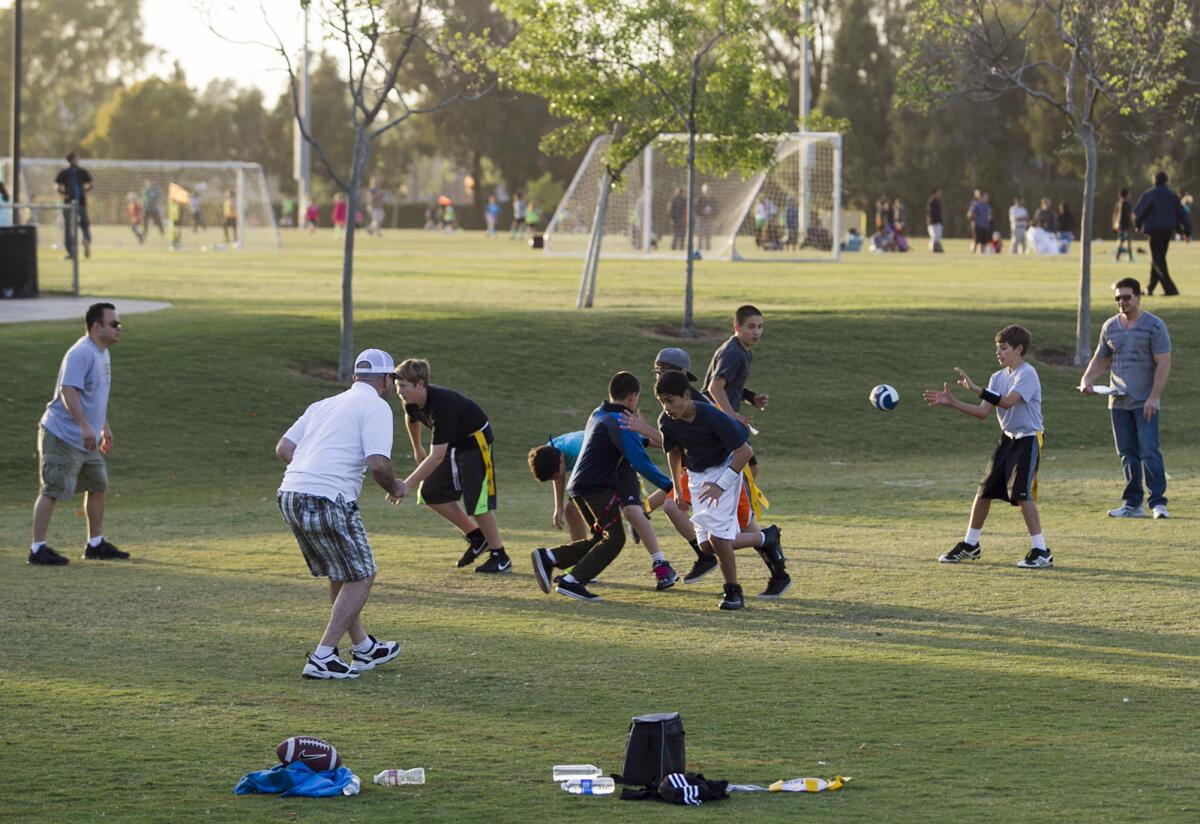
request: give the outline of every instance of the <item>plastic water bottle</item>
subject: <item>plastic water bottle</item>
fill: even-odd
[[[384,770],[374,776],[374,783],[381,785],[423,785],[425,781],[425,773],[424,768],[405,769],[390,769]]]
[[[579,795],[608,795],[615,792],[615,783],[613,779],[608,777],[597,777],[595,778],[573,778],[560,784],[561,788],[568,793]]]
[[[567,781],[573,778],[595,778],[604,775],[598,766],[592,765],[576,765],[554,765],[552,776],[554,781]]]

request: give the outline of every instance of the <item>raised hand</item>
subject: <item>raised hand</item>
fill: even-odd
[[[942,391],[934,390],[925,390],[923,394],[924,400],[931,406],[940,405],[944,405],[948,406],[953,404],[953,396],[949,388],[948,383],[944,383]]]
[[[960,368],[954,366],[954,370],[958,376],[957,384],[970,391],[977,394],[982,389]]]

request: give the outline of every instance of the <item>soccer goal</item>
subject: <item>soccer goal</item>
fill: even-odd
[[[261,164],[236,162],[80,159],[80,163],[93,177],[93,189],[87,193],[87,210],[93,247],[168,245],[183,249],[279,248],[280,238],[265,176]],[[40,204],[62,203],[54,178],[66,165],[65,160],[48,158],[21,158],[21,201]],[[61,213],[48,212],[44,215],[58,217],[57,231],[39,231],[39,242],[62,246]],[[0,177],[8,179],[9,158],[0,159]]]
[[[841,135],[836,133],[799,133],[780,136],[771,167],[751,175],[714,176],[697,169],[695,246],[702,258],[787,261],[837,260],[845,220],[841,207]],[[684,258],[687,217],[686,135],[661,135],[611,180],[605,164],[610,138],[606,136],[594,140],[547,229],[544,248],[552,255],[586,256],[597,242],[604,258],[641,257]],[[704,153],[703,137],[697,145],[698,158]],[[600,197],[607,185],[607,197]]]

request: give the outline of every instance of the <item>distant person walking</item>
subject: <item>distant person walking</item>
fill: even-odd
[[[353,382],[348,390],[310,405],[280,439],[274,451],[287,466],[276,498],[283,520],[291,529],[313,577],[328,577],[332,610],[323,636],[301,672],[304,679],[351,679],[398,656],[402,645],[393,641],[379,641],[364,630],[360,617],[376,575],[376,566],[358,504],[364,473],[368,471],[393,503],[398,503],[408,494],[404,483],[395,477],[391,458],[394,424],[392,410],[386,398],[394,380],[392,357],[379,349],[367,349],[356,358]],[[348,632],[353,646],[351,664],[340,658],[336,644]]]
[[[368,234],[382,236],[382,231],[385,215],[384,194],[377,177],[372,177],[369,181],[366,197],[366,203],[370,220],[367,228]]]
[[[1133,224],[1133,209],[1128,188],[1121,188],[1113,210],[1113,230],[1117,237],[1118,243],[1114,259],[1119,262],[1123,252],[1127,255],[1130,262],[1134,261],[1132,244]]]
[[[1077,238],[1075,217],[1070,210],[1067,202],[1059,202],[1057,218],[1057,226],[1061,252],[1065,254],[1069,253],[1071,242]]]
[[[1171,341],[1166,325],[1161,319],[1140,308],[1141,287],[1135,278],[1124,278],[1112,284],[1119,313],[1103,323],[1095,352],[1081,379],[1081,389],[1086,394],[1094,394],[1094,381],[1106,370],[1110,371],[1112,386],[1124,394],[1108,396],[1116,449],[1121,459],[1126,485],[1122,494],[1123,504],[1107,513],[1114,518],[1145,517],[1143,474],[1149,491],[1149,504],[1155,519],[1168,518],[1166,490],[1167,477],[1160,448],[1161,397],[1171,370]]]
[[[142,194],[143,214],[142,231],[143,239],[148,233],[148,228],[151,221],[159,228],[161,236],[165,236],[165,230],[159,203],[161,192],[151,180],[145,179]]]
[[[1052,206],[1052,201],[1047,197],[1043,197],[1040,201],[1039,207],[1034,216],[1033,221],[1033,225],[1053,235],[1057,234],[1057,219]]]
[[[681,188],[676,188],[669,204],[669,214],[672,230],[672,241],[671,246],[672,250],[684,249],[687,214],[687,201]]]
[[[222,202],[223,228],[225,241],[229,244],[232,233],[232,241],[235,245],[239,243],[238,230],[238,211],[235,196],[232,190],[226,190]]]
[[[501,210],[501,208],[495,196],[491,195],[488,199],[485,209],[486,235],[491,237],[496,235],[496,226]]]
[[[345,196],[340,192],[335,194],[332,209],[332,221],[334,228],[335,238],[339,238],[343,237],[346,230],[348,215],[348,205]]]
[[[992,212],[986,193],[976,190],[974,199],[968,210],[967,215],[973,229],[973,238],[972,253],[982,254],[987,252],[991,241],[992,223]]]
[[[699,242],[698,248],[707,251],[711,250],[712,235],[717,215],[717,205],[708,183],[703,183],[700,189],[697,200],[697,207]],[[795,224],[798,234],[798,217]]]
[[[941,243],[944,229],[940,189],[934,188],[927,203],[927,224],[930,241],[929,250],[934,253],[942,253],[944,250]]]
[[[1168,176],[1165,171],[1158,171],[1154,179],[1154,186],[1142,193],[1134,209],[1134,219],[1136,228],[1148,236],[1152,259],[1151,275],[1147,288],[1147,294],[1153,294],[1156,285],[1162,284],[1164,294],[1170,296],[1180,294],[1170,277],[1167,261],[1167,251],[1172,237],[1178,230],[1189,242],[1193,231],[1190,216],[1184,208],[1180,197],[1168,187]]]
[[[64,196],[64,203],[76,205],[79,229],[82,235],[85,257],[90,257],[91,234],[87,203],[87,194],[93,187],[93,179],[89,172],[79,165],[77,153],[71,152],[65,157],[69,165],[57,174],[55,181],[59,193]],[[74,227],[69,211],[64,222],[64,246],[71,258],[76,256],[74,233]]]
[[[143,228],[144,212],[144,208],[141,200],[137,194],[133,192],[127,193],[126,203],[127,219],[131,229],[138,241],[139,245],[143,245],[145,238],[145,234]]]
[[[39,423],[38,440],[40,491],[34,506],[31,550],[27,563],[39,565],[64,565],[70,562],[47,544],[47,532],[56,502],[72,500],[78,486],[83,486],[88,537],[83,556],[87,560],[126,559],[130,556],[106,540],[102,531],[109,477],[104,456],[113,448],[113,438],[107,415],[111,378],[110,347],[120,341],[122,328],[118,313],[112,303],[96,303],[89,307],[85,316],[86,334],[75,342],[62,358],[54,393]]]
[[[1024,254],[1028,252],[1026,241],[1026,236],[1029,226],[1029,211],[1024,207],[1022,198],[1016,195],[1008,212],[1012,242],[1011,254]]]
[[[522,194],[519,191],[514,198],[514,214],[511,226],[510,240],[517,238],[519,233],[520,238],[524,239],[526,231],[527,202]]]

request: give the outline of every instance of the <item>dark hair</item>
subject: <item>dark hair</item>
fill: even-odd
[[[1168,176],[1166,172],[1161,170],[1156,173],[1155,178],[1154,178],[1156,185],[1165,185],[1169,180]]]
[[[690,386],[685,372],[669,371],[661,374],[656,381],[654,389],[656,397],[671,396],[686,397]]]
[[[1000,330],[996,335],[995,339],[996,343],[1004,343],[1013,348],[1021,347],[1023,357],[1028,355],[1032,340],[1031,333],[1025,328],[1019,325],[1009,325]]]
[[[1119,195],[1122,198],[1128,197],[1129,193],[1129,190],[1126,186],[1120,189]]]
[[[1118,280],[1113,283],[1111,287],[1113,291],[1123,288],[1128,288],[1132,290],[1134,295],[1141,296],[1141,287],[1140,282],[1135,278],[1131,277],[1127,277]]]
[[[621,371],[611,377],[608,387],[609,399],[616,400],[627,398],[641,391],[639,379],[631,372]]]
[[[544,444],[532,449],[528,455],[528,464],[532,475],[537,481],[542,482],[550,481],[558,474],[563,454],[559,449],[549,444]]]
[[[762,312],[754,306],[748,304],[739,307],[735,313],[735,320],[737,325],[742,325],[745,321],[751,317],[756,316],[762,317]]]
[[[86,328],[89,332],[93,325],[102,321],[105,309],[115,311],[115,305],[105,302],[101,302],[90,305],[85,316],[85,322]]]
[[[74,160],[79,158],[76,152],[72,151],[65,157],[68,163]]]

